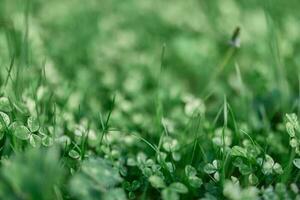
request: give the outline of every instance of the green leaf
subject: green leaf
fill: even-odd
[[[237,157],[233,162],[233,165],[236,167],[238,167],[244,164],[242,158],[241,157]]]
[[[286,125],[286,129],[288,133],[290,136],[290,137],[294,137],[295,135],[295,130],[293,125],[291,124],[293,123],[287,122]]]
[[[231,155],[234,156],[238,156],[247,158],[247,153],[246,149],[243,148],[239,146],[235,146],[233,147],[232,147],[231,151]]]
[[[137,196],[133,193],[135,192],[130,191],[128,194],[129,199],[135,199],[136,197]]]
[[[212,165],[213,163],[213,165],[216,169],[220,169],[221,167],[221,161],[219,160],[213,160]]]
[[[197,171],[196,170],[193,166],[189,165],[188,164],[185,168],[185,173],[187,177],[194,176],[198,175],[197,174]]]
[[[220,179],[220,174],[221,173],[217,172],[213,174],[214,179],[217,181],[221,180]]]
[[[203,183],[202,179],[196,176],[190,176],[188,179],[190,185],[195,188],[199,188]]]
[[[134,180],[131,185],[131,190],[133,191],[137,190],[140,186],[140,182],[136,180]]]
[[[136,166],[137,164],[136,160],[133,158],[128,158],[127,161],[127,165],[130,166]]]
[[[6,112],[11,112],[12,110],[12,109],[9,99],[6,97],[1,97],[0,100],[0,110]]]
[[[131,191],[131,186],[130,182],[126,181],[124,183],[123,181],[123,185],[122,183],[124,189],[130,191]]]
[[[145,165],[150,167],[154,165],[156,163],[151,159],[147,159],[145,163]]]
[[[27,120],[27,125],[29,129],[31,132],[35,132],[38,131],[39,127],[39,120],[38,122],[37,118],[31,116],[31,118],[30,116]]]
[[[13,128],[13,132],[14,136],[18,138],[19,139],[24,140],[28,140],[30,136],[30,131],[23,125],[14,125],[12,126]]]
[[[167,154],[163,152],[159,152],[158,156],[157,154],[157,159],[158,163],[163,164],[164,164],[167,157]]]
[[[297,147],[299,143],[297,139],[296,138],[292,138],[289,143],[291,144],[289,145],[293,148],[296,148]]]
[[[76,150],[72,149],[73,150],[69,151],[68,155],[72,158],[75,159],[79,159],[80,157],[80,155]]]
[[[149,177],[153,174],[151,169],[148,167],[143,167],[145,168],[141,168],[142,172],[144,176]]]
[[[169,188],[167,188],[163,190],[162,193],[162,199],[165,200],[179,200],[179,195],[173,190]]]
[[[166,162],[166,166],[169,172],[172,173],[174,172],[175,168],[174,169],[175,166],[170,162]]]
[[[2,112],[0,112],[0,131],[2,131],[7,127],[8,127],[10,123],[10,119],[8,115],[6,113]]]
[[[63,148],[71,144],[71,140],[69,136],[65,135],[63,135],[59,137],[54,140],[59,143]]]
[[[204,172],[208,174],[212,174],[216,172],[217,170],[217,169],[213,164],[209,163],[205,165],[204,168]]]
[[[141,152],[139,154],[138,152],[137,158],[137,162],[138,164],[142,164],[145,163],[147,158],[145,154]]]
[[[258,182],[259,181],[257,176],[254,174],[250,174],[248,178],[250,184],[252,185],[256,185]]]
[[[283,170],[280,164],[279,163],[275,163],[273,166],[273,169],[276,174],[282,174],[283,172]]]
[[[81,170],[72,177],[70,181],[69,188],[70,192],[78,199],[96,200],[100,199],[113,200],[125,200],[126,198],[125,194],[123,189],[116,187],[122,180],[117,169],[113,168],[112,163],[108,161],[101,158],[90,158],[82,163]]]
[[[172,157],[174,160],[175,161],[179,161],[181,158],[181,154],[178,152],[172,152]]]
[[[31,134],[29,138],[29,143],[30,143],[32,147],[37,148],[39,148],[41,146],[42,140],[40,136],[33,134]]]
[[[271,174],[273,169],[274,163],[275,165],[273,158],[268,155],[267,154],[263,163],[262,170],[262,172],[265,174]]]
[[[169,187],[171,189],[177,192],[178,193],[184,194],[188,192],[188,188],[183,184],[179,182],[174,182],[176,183],[172,183]]]
[[[42,144],[47,147],[48,147],[53,145],[53,141],[52,137],[51,137],[47,135],[45,135],[42,139]]]
[[[153,175],[149,177],[149,181],[154,188],[165,188],[166,186],[164,181],[161,177],[154,175]]]
[[[299,169],[300,169],[300,158],[297,158],[293,160],[293,164]]]
[[[173,139],[169,137],[165,137],[163,142],[162,147],[168,152],[174,152],[178,150],[179,149],[179,145],[177,140],[175,139]]]
[[[246,164],[242,164],[239,166],[239,170],[242,175],[247,175],[251,173],[252,172],[251,168],[247,165]]]
[[[292,114],[286,114],[286,118],[288,122],[290,122],[295,129],[299,131],[299,124],[297,115],[294,113],[290,113]]]
[[[8,115],[2,112],[0,112],[0,139],[2,139],[3,138],[5,133],[5,129],[9,126],[10,122],[10,120]]]

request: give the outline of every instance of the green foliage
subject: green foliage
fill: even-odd
[[[286,114],[286,129],[290,137],[290,145],[295,151],[299,156],[300,154],[300,138],[299,140],[300,134],[300,128],[297,116],[295,113],[291,113],[293,114]]]
[[[13,132],[14,136],[21,140],[25,140],[29,139],[30,135],[30,132],[26,126],[19,124],[15,122],[11,125],[11,131]]]
[[[181,183],[177,182],[173,183],[166,188],[162,191],[162,198],[163,200],[174,199],[178,199],[180,198],[179,194],[184,194],[188,192],[188,190],[186,186]]]
[[[37,118],[31,116],[31,118],[30,116],[27,120],[27,126],[31,132],[35,132],[38,131],[39,127],[39,123]]]
[[[299,1],[295,0],[283,1],[215,0],[211,1],[187,0],[103,0],[52,0],[47,2],[40,0],[0,0],[0,199],[88,199],[120,200],[127,199],[202,199],[206,200],[225,199],[300,199],[299,185],[300,173],[300,127],[298,119],[300,112],[299,77],[300,55]]]
[[[252,200],[259,199],[258,196],[258,189],[254,187],[251,186],[243,189],[241,189],[238,183],[235,183],[235,184],[229,181],[225,183],[223,192],[224,196],[231,200],[245,200],[243,199]]]
[[[82,163],[80,171],[76,173],[70,181],[70,190],[72,194],[80,199],[85,199],[90,200],[95,199],[99,199],[99,198],[107,200],[112,200],[110,199],[119,200],[126,199],[124,191],[120,188],[116,188],[114,187],[122,181],[122,179],[117,170],[113,168],[111,164],[107,161],[99,158],[90,158]]]
[[[149,181],[154,188],[165,188],[166,186],[165,182],[164,181],[161,177],[154,175],[149,177]]]
[[[30,149],[24,153],[20,153],[8,160],[6,159],[2,161],[1,175],[0,194],[1,199],[52,199],[57,198],[55,191],[55,188],[60,188],[61,184],[63,180],[64,171],[59,164],[59,155],[57,149],[51,149],[47,150],[43,149]]]

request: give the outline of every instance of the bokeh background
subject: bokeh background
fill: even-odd
[[[88,94],[81,94],[83,99],[85,95],[92,95],[91,101],[106,95],[103,89],[120,92],[127,98],[136,99],[141,91],[150,91],[155,84],[160,64],[161,45],[166,44],[164,85],[171,91],[191,92],[199,95],[210,78],[212,73],[222,60],[228,48],[228,41],[237,25],[241,27],[241,47],[236,55],[226,67],[214,88],[222,94],[225,90],[230,96],[239,87],[235,78],[236,72],[233,64],[237,62],[246,85],[255,97],[263,97],[268,94],[272,95],[277,90],[285,90],[297,91],[299,57],[297,50],[299,48],[298,7],[297,1],[236,1],[232,0],[224,1],[177,0],[155,1],[138,0],[118,1],[98,1],[92,0],[83,2],[78,0],[66,1],[55,0],[48,2],[36,0],[27,1],[19,0],[2,0],[0,5],[2,22],[1,31],[1,64],[5,66],[9,63],[10,58],[8,50],[15,51],[16,56],[32,67],[41,67],[45,61],[49,79],[55,83],[62,79],[78,89],[84,89]],[[8,28],[8,22],[15,28],[14,42],[7,44],[5,32]],[[13,50],[12,43],[23,44],[18,46]]]

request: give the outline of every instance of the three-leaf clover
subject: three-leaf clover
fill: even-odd
[[[277,174],[282,174],[283,172],[283,170],[280,164],[279,163],[275,163],[272,157],[268,155],[267,156],[266,154],[265,159],[259,158],[257,162],[262,166],[262,173],[266,175],[271,174],[274,172]]]
[[[13,122],[10,127],[10,129],[11,129],[14,136],[21,140],[28,140],[30,138],[30,134],[31,134],[29,130],[26,126],[22,125],[22,123],[18,122]]]
[[[214,178],[214,179],[218,181],[219,179],[219,174],[218,170],[219,171],[221,167],[221,162],[219,160],[215,160],[211,163],[209,163],[204,166],[204,172],[207,174],[213,174]]]
[[[189,183],[192,187],[196,188],[200,187],[203,183],[202,179],[198,177],[197,176],[197,172],[195,168],[190,165],[187,165],[185,168],[185,174],[187,178]]]
[[[127,181],[123,183],[123,185],[124,189],[128,191],[129,192],[128,195],[129,199],[134,199],[136,197],[134,193],[134,191],[136,191],[140,186],[140,182],[136,180],[132,181],[132,183],[128,182]]]

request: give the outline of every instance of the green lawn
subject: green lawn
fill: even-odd
[[[293,0],[102,0],[0,0],[0,199],[15,200],[89,200],[160,199],[164,200],[189,199],[213,200],[218,199],[241,200],[261,199],[265,200],[300,199],[300,126],[297,118],[300,114],[300,1]]]

